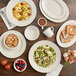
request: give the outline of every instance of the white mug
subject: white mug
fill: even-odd
[[[49,27],[43,31],[43,34],[49,38],[51,38],[54,34],[54,27]]]

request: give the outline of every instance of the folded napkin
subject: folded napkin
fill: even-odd
[[[63,67],[63,65],[61,64],[59,64],[58,68],[53,71],[46,74],[46,76],[58,76],[61,71]]]
[[[2,18],[5,24],[8,29],[9,30],[15,27],[15,25],[14,25],[8,21],[5,14],[6,10],[6,7],[5,7],[1,9],[0,10],[0,15]]]

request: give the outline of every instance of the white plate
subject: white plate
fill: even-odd
[[[0,40],[0,51],[5,57],[12,58],[16,58],[22,55],[24,52],[26,48],[26,41],[22,34],[16,31],[12,30],[10,31],[8,31],[1,35]],[[3,43],[3,41],[4,37],[8,34],[9,34],[12,33],[16,35],[20,38],[21,42],[19,46],[20,47],[14,48],[16,49],[11,49],[11,50],[5,47]]]
[[[30,25],[32,26],[29,26],[26,28],[24,33],[26,38],[27,38],[27,39],[32,41],[37,39],[39,37],[40,33],[39,29],[35,26],[34,25]]]
[[[65,11],[65,7],[62,3],[62,1],[56,0],[43,0],[42,3],[42,7],[45,13],[49,16],[53,18],[59,19],[60,18],[64,17],[66,9]]]
[[[74,20],[70,20],[66,22],[59,28],[56,39],[57,39],[57,43],[62,47],[66,48],[71,46],[72,45],[76,42],[76,35],[70,42],[64,43],[62,43],[59,37],[60,34],[63,29],[68,25],[75,25],[76,27],[76,21]]]
[[[29,52],[28,59],[29,57],[29,61],[32,67],[37,71],[43,73],[45,73],[55,70],[60,63],[61,59],[61,54],[59,49],[56,44],[50,41],[45,40],[41,40],[43,41],[40,41],[34,44],[31,48]],[[33,58],[34,54],[34,51],[40,46],[42,45],[48,45],[54,49],[56,53],[56,61],[50,66],[45,68],[38,66],[34,60],[34,56]]]
[[[68,18],[69,14],[69,10],[66,4],[62,1],[61,1],[64,6],[65,6],[65,11],[66,9],[64,17],[58,19],[54,18],[51,17],[47,15],[44,11],[42,5],[42,1],[44,0],[40,0],[39,7],[40,5],[40,9],[42,13],[45,17],[51,21],[58,23],[63,22]]]
[[[13,24],[17,26],[21,26],[19,27],[30,25],[28,24],[32,23],[36,16],[37,12],[36,6],[35,5],[33,1],[31,0],[10,0],[10,1],[7,6],[6,11],[6,15],[8,20]],[[32,12],[31,17],[30,15],[30,19],[29,17],[28,19],[23,21],[19,21],[15,18],[14,17],[12,13],[12,9],[17,3],[21,3],[19,2],[26,2],[30,5]]]

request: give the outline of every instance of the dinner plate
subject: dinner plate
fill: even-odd
[[[50,41],[46,40],[41,40],[43,41],[40,41],[34,44],[31,48],[29,52],[28,59],[29,57],[29,61],[31,65],[35,70],[39,72],[44,73],[50,72],[56,69],[60,63],[61,59],[61,54],[59,49],[56,44]],[[33,58],[34,54],[34,51],[40,46],[42,45],[48,45],[54,49],[56,53],[56,60],[53,64],[48,67],[43,68],[43,67],[38,66],[34,60],[34,56]]]
[[[43,0],[42,3],[42,7],[45,13],[49,16],[53,18],[59,19],[60,18],[64,17],[65,13],[65,7],[62,3],[61,1],[57,0],[50,0],[46,1],[48,0]]]
[[[69,10],[66,4],[62,1],[60,2],[64,5],[65,9],[65,13],[64,17],[58,19],[54,18],[51,17],[47,15],[43,9],[42,5],[42,1],[44,0],[40,0],[39,6],[42,13],[45,17],[51,21],[58,23],[63,22],[68,18],[69,14]],[[57,0],[59,1],[61,0]]]
[[[37,12],[37,10],[35,4],[32,0],[10,0],[7,6],[6,11],[6,16],[9,21],[16,26],[20,26],[21,27],[29,25],[31,23],[32,23],[36,16]],[[19,2],[27,2],[31,8],[32,13],[30,17],[27,19],[23,21],[19,21],[13,16],[12,9],[17,3],[21,3]]]
[[[65,22],[59,29],[57,33],[57,35],[56,39],[58,44],[62,47],[66,48],[72,46],[76,41],[76,34],[74,37],[71,41],[66,43],[62,43],[59,37],[60,34],[63,29],[68,25],[75,25],[76,27],[76,21],[74,20],[70,20],[66,22]]]
[[[26,48],[26,41],[24,37],[21,33],[17,32],[18,31],[10,30],[12,31],[8,31],[2,34],[0,38],[0,51],[5,57],[12,58],[16,58],[22,55],[24,52]],[[6,47],[6,45],[5,47],[3,41],[4,37],[8,34],[11,34],[12,33],[16,35],[20,38],[20,42],[19,47],[12,49],[11,50]]]

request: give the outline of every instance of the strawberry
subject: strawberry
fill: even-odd
[[[21,60],[19,60],[20,64],[22,63]]]
[[[20,68],[20,71],[24,70],[22,69],[24,68]]]
[[[22,61],[22,64],[25,64],[25,61]]]
[[[20,62],[17,61],[14,63],[18,64]]]
[[[9,62],[5,59],[1,61],[1,65],[3,65],[3,66],[7,64]]]
[[[15,67],[18,69],[21,67],[17,66]]]

